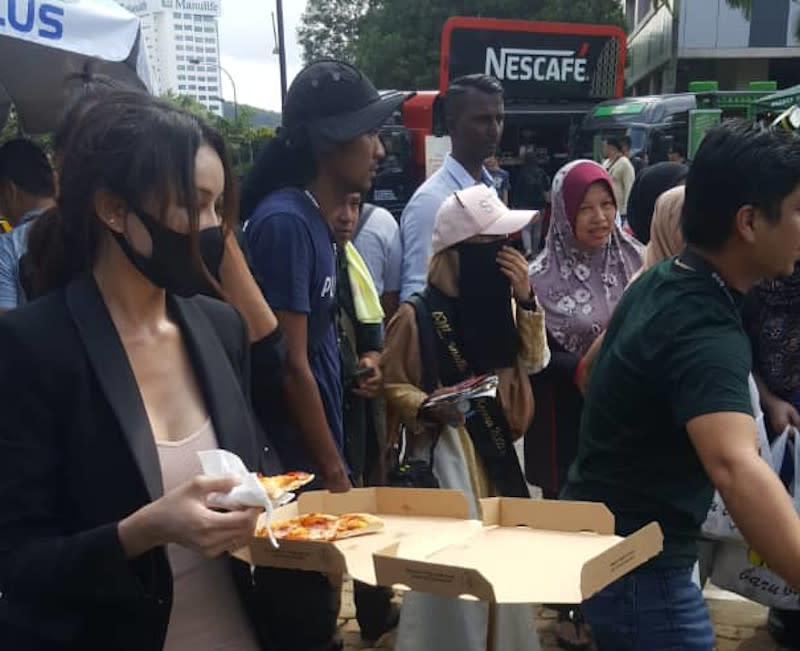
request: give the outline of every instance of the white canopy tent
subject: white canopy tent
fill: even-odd
[[[92,70],[134,85],[151,87],[144,47],[140,47],[141,36],[139,19],[112,0],[1,0],[0,5],[0,126],[5,123],[11,104],[14,105],[22,130],[31,134],[48,132],[54,129],[65,105],[68,90],[64,81],[70,76],[83,71],[92,60]]]

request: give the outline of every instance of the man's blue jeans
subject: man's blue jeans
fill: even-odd
[[[612,584],[585,602],[582,609],[595,637],[599,651],[712,651],[714,644],[714,634],[707,608],[700,590],[692,580],[692,567],[676,569],[639,569]]]

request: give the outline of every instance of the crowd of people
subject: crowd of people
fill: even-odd
[[[549,179],[538,174],[534,205],[511,211],[504,202],[508,189],[493,160],[504,123],[503,87],[494,78],[475,74],[452,81],[444,105],[453,148],[441,168],[419,187],[399,219],[363,201],[385,152],[377,130],[405,100],[403,93],[381,95],[359,69],[328,59],[302,69],[288,89],[281,130],[260,152],[239,193],[223,138],[200,117],[101,77],[86,79],[55,134],[52,160],[31,141],[17,139],[0,146],[0,213],[13,227],[0,241],[0,381],[5,391],[0,447],[0,643],[9,650],[331,650],[341,647],[336,638],[342,577],[307,571],[249,566],[228,554],[247,543],[259,512],[254,508],[220,511],[209,506],[209,494],[230,491],[236,480],[204,477],[196,452],[216,448],[234,451],[252,471],[306,470],[317,476],[310,488],[345,492],[356,486],[393,484],[460,490],[477,518],[482,497],[529,497],[532,483],[548,498],[603,502],[613,513],[620,536],[657,520],[664,533],[664,552],[579,605],[559,605],[559,635],[566,647],[608,651],[711,650],[715,637],[699,585],[693,579],[701,528],[716,487],[747,540],[788,584],[800,586],[800,521],[780,478],[759,458],[748,378],[753,372],[772,434],[800,424],[800,138],[737,121],[711,130],[690,166],[673,161],[635,171],[619,140],[606,140],[604,161],[572,160]],[[390,589],[355,582],[354,595],[362,637],[373,640],[395,628],[400,651],[539,649],[532,612],[528,605],[503,605],[491,615],[488,604],[410,592],[399,608]],[[428,398],[485,372],[498,376],[497,398],[478,398],[467,412],[455,407],[420,409]],[[512,236],[541,222],[549,214],[541,248],[528,259]],[[774,623],[785,635],[800,629],[792,613],[775,611]],[[395,448],[403,439],[410,462],[399,470]]]

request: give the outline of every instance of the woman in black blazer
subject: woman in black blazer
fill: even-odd
[[[174,584],[167,548],[177,545],[211,564],[222,553],[240,546],[253,531],[254,509],[221,513],[205,506],[209,492],[230,490],[234,481],[197,477],[165,492],[160,445],[179,444],[202,426],[215,437],[218,446],[235,452],[252,471],[280,472],[279,462],[250,414],[251,371],[269,377],[275,322],[229,233],[229,216],[235,215],[235,196],[224,146],[218,135],[193,116],[144,95],[115,92],[89,108],[73,134],[63,160],[58,219],[54,221],[61,247],[46,261],[52,293],[0,318],[0,382],[4,396],[0,425],[0,648],[9,650],[152,651],[163,649],[170,622]],[[247,629],[242,649],[268,649],[268,626],[280,599],[264,580],[266,573],[224,556],[226,578],[240,598],[215,606],[216,585],[198,603],[240,612]],[[224,302],[195,295],[214,286],[244,311],[248,322]],[[205,651],[195,638],[171,641],[169,648]],[[217,623],[212,616],[203,624],[210,629]],[[225,219],[216,215],[221,202]]]

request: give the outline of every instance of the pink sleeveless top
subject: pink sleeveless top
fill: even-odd
[[[226,555],[210,560],[193,551],[175,544],[168,544],[167,552],[174,580],[174,595],[164,651],[259,651],[259,647],[245,613],[228,567],[229,562]],[[218,447],[214,429],[210,419],[199,431],[179,441],[156,441],[165,493],[203,472],[196,452]]]

